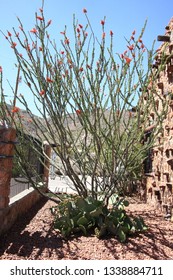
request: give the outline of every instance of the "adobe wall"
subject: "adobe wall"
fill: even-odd
[[[158,135],[156,143],[157,145],[152,151],[152,172],[146,178],[146,188],[147,202],[154,204],[158,209],[159,207],[166,217],[169,218],[173,215],[173,150],[173,17],[169,24],[166,28],[166,32],[164,36],[158,36],[159,41],[164,41],[157,53],[155,64],[152,66],[157,69],[160,65],[162,57],[163,51],[166,56],[166,64],[164,68],[161,72],[156,82],[156,87],[158,95],[155,99],[158,111],[162,109],[162,105],[160,101],[159,96],[163,98],[167,101],[168,106],[168,110],[167,115],[163,123],[163,131]],[[150,118],[154,121],[157,116],[151,112]]]

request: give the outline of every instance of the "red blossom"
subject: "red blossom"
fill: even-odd
[[[43,20],[43,17],[37,16],[36,18],[41,21]]]
[[[144,50],[144,46],[145,47],[143,43],[141,45],[142,50],[143,48]]]
[[[46,80],[47,82],[52,83],[53,83],[53,80],[49,77],[47,77]]]
[[[65,31],[61,31],[63,32],[60,32],[60,34],[65,35]]]
[[[131,64],[130,63],[132,59],[131,59],[128,57],[124,57],[124,59],[125,59],[127,64]]]
[[[76,30],[79,34],[80,32],[80,28],[77,28]]]
[[[79,28],[81,28],[82,30],[83,26],[84,25],[79,24]]]
[[[17,113],[21,110],[19,108],[15,106],[16,107],[12,107],[14,108],[10,111],[13,113]]]
[[[30,30],[30,32],[36,34],[37,33],[37,29],[35,28],[34,28]]]
[[[12,43],[11,48],[15,48],[17,45],[17,43],[13,42]]]
[[[49,26],[52,22],[52,20],[49,20],[47,24]]]
[[[72,64],[72,60],[70,59],[68,59],[68,63],[71,64]]]
[[[106,21],[102,20],[100,21],[101,25],[103,25],[104,27],[105,22]]]
[[[23,31],[23,27],[21,26],[19,26],[19,28],[22,32]]]
[[[132,37],[129,39],[134,40],[134,36],[130,36]]]
[[[135,35],[136,31],[134,30],[132,33],[132,35]]]
[[[29,43],[26,47],[26,50],[29,51],[30,51],[30,47]]]
[[[77,115],[80,115],[81,114],[81,110],[79,109],[77,109],[76,112]]]
[[[143,43],[143,42],[141,38],[139,38],[138,41],[139,43]]]
[[[89,69],[91,69],[91,66],[87,64],[86,68],[87,67]]]
[[[12,35],[8,30],[8,36],[11,37]]]
[[[80,67],[79,70],[81,72],[83,72],[83,67]]]
[[[129,45],[131,46],[127,46],[130,51],[132,51],[134,49],[134,45]]]
[[[2,66],[0,66],[0,73],[2,73]]]
[[[64,51],[61,51],[62,56],[64,53]]]
[[[83,13],[87,13],[87,11],[84,7],[83,12]]]
[[[69,45],[70,41],[67,37],[64,41],[65,44]]]
[[[39,92],[40,96],[42,96],[46,93],[44,92],[46,91],[42,90]]]
[[[43,48],[41,47],[39,47],[39,51],[43,51]]]
[[[113,32],[114,31],[110,30],[110,36],[113,36]]]
[[[88,35],[87,31],[86,33],[85,31],[85,37],[89,36]]]

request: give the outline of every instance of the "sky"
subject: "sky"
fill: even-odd
[[[173,16],[173,0],[145,0],[141,1],[137,0],[86,0],[44,0],[44,13],[47,20],[52,20],[52,23],[50,27],[51,36],[58,42],[60,38],[60,32],[64,30],[64,26],[67,25],[69,35],[72,31],[73,13],[82,25],[86,23],[82,8],[87,8],[87,14],[95,33],[100,34],[101,30],[100,21],[106,17],[106,23],[105,27],[108,33],[111,29],[114,34],[114,45],[118,52],[124,52],[126,43],[123,37],[130,38],[132,31],[135,30],[139,34],[147,18],[147,25],[144,36],[145,45],[149,48],[151,48],[153,41],[156,40],[158,35],[163,35],[165,32],[165,27]],[[35,13],[38,12],[42,5],[42,0],[0,0],[0,30],[7,34],[7,30],[12,32],[13,27],[17,29],[19,25],[17,18],[18,16],[23,23],[25,30],[29,31],[34,27],[35,19]],[[3,86],[5,93],[11,101],[13,97],[12,93],[7,81],[7,79],[14,88],[17,69],[15,65],[16,61],[12,50],[2,34],[0,32],[0,65],[3,70]],[[19,93],[23,94],[24,89],[22,82],[19,86]],[[159,47],[160,43],[156,42],[155,49]],[[28,103],[29,101],[29,92],[24,93],[28,95]]]

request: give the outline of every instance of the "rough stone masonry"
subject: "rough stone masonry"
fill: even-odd
[[[168,109],[166,117],[163,122],[163,128],[162,132],[158,135],[156,143],[157,148],[153,148],[150,154],[150,169],[145,178],[147,202],[154,204],[158,209],[159,207],[164,214],[165,218],[171,218],[173,215],[173,148],[173,17],[165,29],[166,31],[164,36],[158,36],[158,40],[163,42],[158,51],[155,60],[153,67],[157,69],[161,62],[161,58],[164,51],[166,58],[166,65],[160,73],[157,80],[155,82],[156,89],[158,94],[155,98],[156,105],[158,110],[162,110],[162,104],[161,104],[159,96],[166,99],[168,105]],[[150,117],[150,126],[154,121],[157,116],[151,110]]]

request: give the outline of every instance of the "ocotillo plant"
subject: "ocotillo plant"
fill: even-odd
[[[69,37],[67,27],[61,33],[63,39],[56,43],[51,37],[48,31],[52,20],[46,21],[42,7],[35,18],[35,26],[27,33],[18,17],[20,31],[16,29],[4,35],[14,53],[24,81],[29,89],[40,117],[36,118],[33,114],[30,105],[26,100],[24,95],[15,95],[25,108],[30,117],[35,135],[42,141],[46,141],[52,145],[52,149],[57,157],[56,161],[52,162],[61,173],[67,175],[79,195],[85,198],[90,195],[96,200],[100,194],[106,205],[111,196],[116,192],[124,194],[131,185],[141,178],[144,160],[149,149],[153,146],[156,135],[160,131],[162,120],[165,114],[166,106],[160,97],[164,109],[157,113],[158,117],[155,121],[155,125],[148,141],[143,142],[145,130],[148,125],[148,119],[151,108],[156,112],[155,100],[156,90],[153,82],[159,73],[159,69],[153,70],[152,65],[155,55],[154,46],[149,51],[142,40],[145,26],[137,37],[134,30],[129,38],[125,42],[126,47],[124,53],[118,54],[114,45],[114,35],[112,30],[106,35],[105,28],[105,19],[100,21],[100,27],[102,31],[101,39],[96,36],[88,18],[87,9],[83,10],[87,25],[81,25],[74,16],[73,22],[74,34],[73,38]],[[18,107],[14,106],[12,110],[8,108],[8,117],[13,119],[13,123],[20,131],[23,136],[23,121]],[[20,145],[15,148],[20,164],[26,176],[31,180],[30,173]],[[150,85],[150,93],[146,102],[141,101],[147,89]],[[40,150],[34,149],[43,162],[41,157]],[[2,91],[2,101],[5,105],[5,98]],[[8,118],[7,114],[2,118]],[[36,186],[33,180],[33,185]]]

